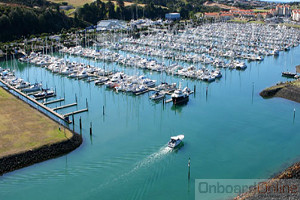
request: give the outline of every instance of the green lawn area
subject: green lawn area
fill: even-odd
[[[231,19],[233,20],[229,20],[229,22],[242,23],[246,23],[249,21],[245,20],[237,19]]]
[[[263,24],[265,24],[265,22],[263,21],[250,21],[249,23]]]
[[[18,99],[0,87],[0,158],[4,156],[27,151],[33,149],[38,148],[42,146],[51,144],[66,140],[71,137],[72,137],[72,133],[66,129],[64,133],[64,127],[59,132],[59,125],[55,122],[43,114],[28,105],[24,102]]]
[[[253,12],[260,13],[265,13],[271,11],[269,9],[265,10],[261,9],[254,9]]]
[[[73,5],[75,8],[80,7],[87,3],[91,3],[95,1],[96,0],[48,0],[55,3],[59,3],[66,2],[69,4],[67,5]]]
[[[291,27],[300,29],[300,25],[295,24],[291,24],[285,23],[280,25],[284,25],[288,27]]]

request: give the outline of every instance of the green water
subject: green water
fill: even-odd
[[[279,58],[267,57],[260,63],[255,62],[247,63],[248,67],[245,71],[238,71],[222,70],[223,76],[219,81],[209,84],[199,81],[194,81],[136,69],[120,67],[112,64],[105,66],[110,69],[124,69],[127,74],[144,73],[148,76],[159,81],[179,82],[192,88],[196,84],[196,94],[191,96],[190,100],[186,106],[174,108],[171,104],[154,103],[148,99],[148,93],[137,97],[111,91],[87,82],[74,80],[54,74],[44,69],[25,64],[17,63],[15,67],[17,76],[32,82],[41,81],[49,87],[57,88],[57,98],[65,96],[67,101],[51,105],[53,107],[75,102],[75,93],[78,98],[78,106],[64,109],[58,112],[65,113],[86,107],[86,100],[88,101],[89,111],[75,116],[75,128],[78,132],[79,116],[83,121],[83,135],[84,141],[81,147],[67,155],[6,174],[0,178],[0,200],[38,199],[195,199],[195,191],[194,180],[201,178],[267,178],[300,159],[299,143],[300,139],[300,104],[279,98],[263,99],[258,95],[261,90],[278,82],[287,80],[280,75],[283,70],[295,71],[294,66],[300,63],[300,46],[288,52],[281,52]],[[185,134],[184,145],[180,150],[173,152],[167,150],[166,145],[171,135]],[[187,165],[189,156],[191,160],[191,179],[188,181],[188,169]],[[89,135],[90,121],[93,126],[93,137]],[[81,58],[69,57],[69,60],[88,61]],[[296,117],[293,122],[293,111],[296,107]],[[207,86],[209,95],[205,95]],[[105,106],[105,115],[101,114]],[[96,66],[104,66],[101,62]]]

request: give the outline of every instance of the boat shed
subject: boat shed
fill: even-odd
[[[102,20],[98,22],[97,27],[97,31],[116,30],[123,29],[126,29],[126,22],[119,20]]]
[[[180,13],[167,13],[166,15],[165,13],[165,18],[168,20],[180,20]]]

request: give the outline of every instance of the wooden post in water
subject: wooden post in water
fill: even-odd
[[[105,114],[105,109],[103,104],[103,117]]]
[[[90,122],[90,135],[92,135],[92,122]]]
[[[294,111],[293,114],[294,112],[293,117],[293,123],[295,120],[295,115],[296,109],[294,107]]]
[[[196,93],[196,85],[194,85],[194,93]]]
[[[253,103],[254,91],[254,82],[252,82],[252,105]]]
[[[75,100],[77,104],[77,94],[75,92]]]
[[[208,87],[206,87],[206,100],[207,102],[208,94]]]
[[[190,158],[189,156],[188,165],[188,178],[190,181]]]
[[[86,108],[88,108],[88,102],[86,97]]]
[[[80,130],[82,130],[82,121],[80,116],[79,122],[80,126]]]

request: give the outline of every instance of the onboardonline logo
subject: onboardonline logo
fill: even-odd
[[[261,179],[195,179],[195,199],[215,200],[224,199],[248,199],[244,197],[253,197],[257,199],[284,199],[288,198],[293,199],[300,199],[300,194],[299,196],[300,188],[300,179],[280,179],[282,180],[275,179],[270,181]]]

